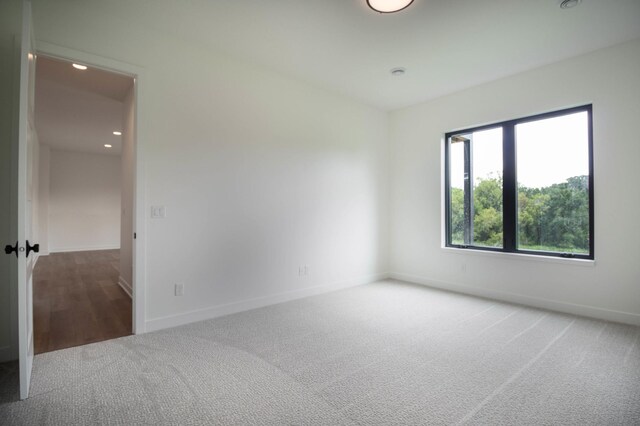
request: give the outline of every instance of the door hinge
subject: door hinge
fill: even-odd
[[[133,237],[135,240],[137,237],[137,233],[134,232]]]

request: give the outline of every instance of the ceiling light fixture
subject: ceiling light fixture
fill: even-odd
[[[392,76],[396,76],[396,77],[404,75],[406,73],[406,69],[401,67],[398,67],[391,69],[390,72]]]
[[[86,70],[87,68],[87,66],[75,63],[73,63],[72,66],[77,69],[80,70]]]
[[[562,0],[560,3],[560,8],[563,9],[569,9],[574,7],[580,4],[582,0]]]
[[[367,0],[367,3],[370,8],[380,13],[392,13],[397,12],[406,8],[414,1],[412,0]]]
[[[120,136],[123,134],[119,131],[113,131],[113,135]]]
[[[110,144],[104,144],[104,147],[107,148],[112,148],[112,145]]]

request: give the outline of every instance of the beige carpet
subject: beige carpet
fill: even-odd
[[[563,424],[640,425],[640,328],[587,319],[429,289],[425,287],[386,281],[140,336],[133,336],[40,355],[35,358],[31,397],[25,402],[4,402],[0,407],[0,424],[149,424],[200,424],[331,425],[460,424],[523,425]],[[7,387],[14,383],[8,366],[0,370],[1,396],[7,401]]]

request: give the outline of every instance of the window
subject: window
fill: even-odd
[[[450,247],[590,259],[594,259],[593,228],[593,175],[591,105],[589,105],[445,134],[445,161],[446,245]]]

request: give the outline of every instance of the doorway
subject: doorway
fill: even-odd
[[[133,290],[135,138],[135,82],[132,76],[105,70],[90,64],[39,54],[36,62],[35,119],[38,140],[33,168],[38,187],[34,205],[33,224],[40,248],[33,275],[33,325],[35,354],[122,337],[133,333]]]

